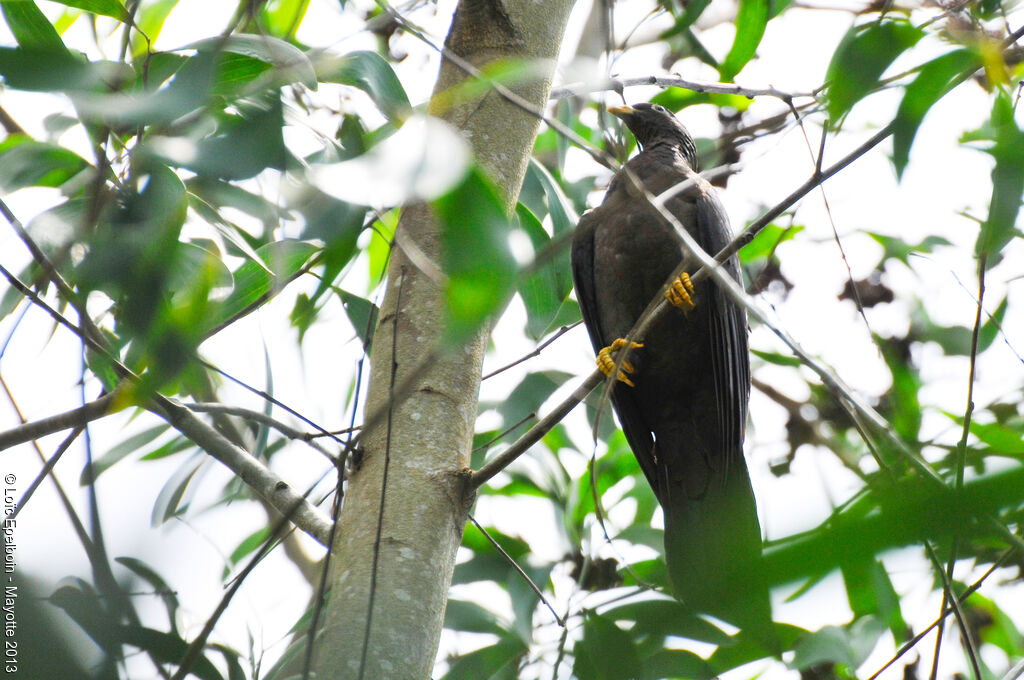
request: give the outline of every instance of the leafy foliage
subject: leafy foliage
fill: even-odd
[[[175,0],[31,2],[0,2],[11,44],[0,47],[4,137],[0,142],[0,190],[6,203],[30,210],[25,239],[39,248],[23,256],[4,248],[0,262],[24,283],[4,290],[0,319],[9,333],[0,348],[1,368],[59,355],[68,333],[84,342],[81,385],[112,393],[124,434],[93,436],[77,482],[100,504],[67,502],[91,580],[69,575],[26,605],[27,628],[57,642],[52,660],[35,653],[39,677],[82,677],[86,659],[94,677],[141,677],[179,672],[206,679],[299,676],[315,606],[302,602],[282,649],[263,650],[225,623],[206,639],[191,624],[216,606],[189,600],[190,578],[231,580],[263,560],[290,559],[308,579],[283,586],[301,594],[319,588],[316,566],[295,538],[274,530],[279,516],[240,479],[228,478],[175,425],[153,417],[155,396],[204,407],[218,434],[281,471],[311,473],[310,499],[329,496],[345,441],[292,403],[308,404],[305,384],[281,398],[274,383],[327,380],[332,423],[339,404],[361,417],[362,374],[337,367],[360,363],[372,348],[381,288],[403,211],[425,207],[437,221],[438,263],[451,347],[491,326],[495,365],[513,362],[510,337],[544,351],[483,386],[472,466],[478,469],[566,396],[585,342],[562,332],[581,318],[572,294],[568,244],[577,220],[605,187],[609,168],[630,150],[593,96],[561,100],[552,113],[601,162],[593,163],[555,128],[542,126],[513,211],[501,200],[518,188],[499,186],[476,163],[458,130],[422,112],[423,91],[409,64],[435,59],[411,29],[377,6],[364,17],[359,40],[323,38],[314,25],[330,9],[355,26],[357,3],[287,0],[241,5],[226,27],[199,21],[185,40],[169,45],[162,35],[185,10]],[[923,204],[901,214],[895,226],[879,213],[864,223],[788,206],[739,251],[755,304],[780,310],[769,322],[784,329],[801,317],[835,324],[835,307],[860,314],[848,329],[827,329],[808,344],[835,363],[846,360],[828,346],[843,339],[857,358],[837,371],[858,388],[845,394],[825,385],[761,323],[751,335],[756,411],[748,435],[756,461],[800,507],[800,523],[785,525],[775,501],[760,504],[770,533],[763,568],[778,600],[835,613],[805,625],[774,624],[785,665],[804,678],[861,678],[939,615],[905,578],[907,554],[936,594],[945,588],[924,547],[955,567],[949,595],[963,598],[964,658],[949,663],[948,638],[939,664],[979,668],[983,679],[1002,675],[997,649],[1011,664],[1024,656],[1021,621],[1006,593],[1022,576],[1018,537],[1024,518],[1024,414],[1020,406],[1019,273],[1024,150],[1017,86],[1022,76],[1018,6],[997,0],[940,8],[863,7],[834,40],[815,39],[828,23],[785,1],[740,0],[730,4],[732,30],[715,32],[717,2],[657,2],[662,70],[643,61],[645,72],[708,73],[752,87],[787,22],[805,21],[804,58],[823,67],[819,79],[783,102],[727,87],[630,92],[679,111],[694,107],[722,121],[722,141],[698,140],[709,159],[755,165],[787,137],[777,134],[796,111],[805,126],[827,129],[827,161],[862,142],[866,132],[892,135],[891,163],[903,190],[921,178],[932,120],[945,122],[944,140],[983,162],[984,197],[965,196],[962,214],[934,217]],[[668,596],[658,504],[598,391],[480,490],[475,511],[488,535],[469,525],[454,573],[436,678],[740,678],[783,664],[768,644],[698,616]],[[130,555],[110,550],[101,527],[114,513],[105,499],[134,485],[119,473],[145,480],[148,508],[130,510],[169,537],[221,513],[232,518],[214,570],[198,575],[164,565],[144,541]],[[853,254],[844,292],[826,308],[801,305],[807,271],[843,267],[819,240],[832,232]],[[430,109],[494,93],[494,82],[532,87],[529,63],[488,64],[485,79],[439,96]],[[32,320],[28,289],[75,329],[47,326],[29,351],[12,341]],[[260,337],[266,376],[228,374],[253,334]],[[808,466],[836,472],[827,510],[810,507],[821,489],[797,473]],[[961,191],[968,174],[949,162],[930,181],[935,195]],[[944,288],[937,300],[931,268],[953,273],[967,306]],[[1008,585],[975,592],[974,583],[996,564]],[[881,189],[862,184],[854,202],[871,205]],[[941,113],[962,105],[976,130]],[[729,202],[750,222],[766,210]],[[282,428],[274,418],[300,421],[310,434]],[[312,464],[300,453],[309,441],[320,446]],[[781,201],[781,194],[751,196],[751,203]],[[29,496],[26,513],[49,501]]]

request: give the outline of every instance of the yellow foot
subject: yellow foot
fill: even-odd
[[[612,355],[620,349],[626,346],[627,342],[624,338],[618,338],[610,345],[600,350],[598,354],[596,363],[599,369],[606,375],[610,375],[615,367],[615,361]],[[621,370],[618,372],[617,379],[632,387],[635,385],[627,375],[633,373],[634,369],[633,365],[627,360],[622,362]],[[630,349],[642,348],[644,344],[635,342],[629,342]]]
[[[692,297],[695,289],[688,274],[684,271],[671,285],[666,292],[666,297],[671,304],[687,312],[695,308],[695,303]]]

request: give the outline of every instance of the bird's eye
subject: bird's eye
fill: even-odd
[[[654,111],[662,113],[666,113],[666,109],[662,106],[657,104],[652,107]]]

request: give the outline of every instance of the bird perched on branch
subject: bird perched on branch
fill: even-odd
[[[608,109],[633,132],[641,151],[613,178],[602,205],[584,214],[577,226],[572,245],[572,271],[579,304],[602,370],[610,375],[626,345],[625,338],[645,308],[657,295],[665,295],[676,308],[668,310],[621,362],[610,398],[636,458],[664,511],[666,562],[674,594],[691,610],[713,614],[742,628],[771,622],[767,591],[760,583],[756,569],[761,551],[761,537],[754,498],[742,450],[750,386],[746,314],[710,278],[694,286],[686,273],[672,281],[668,280],[687,254],[678,235],[628,175],[654,196],[689,179],[693,183],[664,205],[705,251],[713,255],[727,245],[732,237],[726,214],[712,187],[696,173],[696,146],[687,129],[662,105],[643,104]],[[734,255],[721,265],[728,275],[741,282],[738,258]]]

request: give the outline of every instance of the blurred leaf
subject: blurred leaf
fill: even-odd
[[[903,639],[909,629],[902,615],[899,597],[895,590],[882,562],[878,560],[866,560],[862,562],[851,563],[843,566],[842,571],[849,604],[855,618],[872,616],[885,623],[896,640]]]
[[[795,647],[795,655],[789,665],[796,669],[807,669],[819,664],[832,663],[844,666],[852,672],[865,661],[885,629],[882,623],[871,617],[864,617],[845,628],[826,626],[798,640]]]
[[[54,1],[69,7],[80,9],[95,14],[111,17],[123,22],[130,21],[130,17],[124,6],[117,0],[54,0]]]
[[[320,81],[344,84],[356,87],[366,92],[390,121],[401,121],[410,114],[411,106],[404,89],[389,63],[377,53],[369,51],[355,51],[340,57],[324,59],[315,64]]]
[[[782,227],[775,224],[769,224],[759,231],[751,241],[739,251],[740,260],[744,264],[758,260],[767,256],[775,251],[781,243],[792,239],[803,230],[803,226]]]
[[[99,458],[93,461],[91,479],[89,466],[83,469],[79,481],[80,485],[85,486],[93,482],[102,473],[127,456],[138,451],[144,446],[154,440],[169,429],[170,425],[162,423],[131,436],[113,447]]]
[[[632,622],[631,631],[635,634],[647,634],[663,639],[670,637],[679,637],[719,645],[729,644],[730,639],[728,635],[708,621],[690,612],[678,600],[661,597],[629,601],[602,611],[602,615],[605,619],[613,621]]]
[[[991,449],[990,455],[1024,456],[1024,436],[1019,430],[996,423],[985,424],[972,420],[970,424],[970,432]],[[963,414],[946,414],[962,426],[963,420]]]
[[[537,414],[542,404],[558,389],[574,376],[568,373],[559,371],[540,371],[527,374],[506,398],[499,402],[489,403],[481,406],[495,408],[501,414],[503,425],[509,427],[531,414]]]
[[[312,63],[303,51],[289,43],[269,35],[245,34],[235,33],[225,37],[209,38],[188,45],[181,49],[195,49],[201,51],[222,51],[253,58],[274,67],[275,83],[282,84],[299,82],[314,90],[317,89],[317,75]]]
[[[188,507],[190,498],[195,492],[195,485],[189,490],[194,477],[208,458],[204,454],[197,452],[185,460],[171,476],[160,491],[154,504],[151,516],[151,525],[155,527],[164,523],[168,520],[183,513]]]
[[[904,20],[889,18],[852,27],[835,51],[827,71],[828,90],[827,111],[830,119],[835,125],[861,99],[877,86],[882,75],[892,62],[904,51],[915,44],[923,36],[923,31]]]
[[[90,62],[72,55],[61,44],[61,49],[38,47],[0,47],[0,73],[6,86],[15,89],[46,92],[60,91],[67,92],[85,92],[108,83],[125,81],[133,77],[131,69],[125,64],[104,61]],[[20,0],[14,3],[5,2],[3,6],[31,4]]]
[[[720,79],[724,82],[730,82],[753,57],[764,34],[766,25],[769,18],[769,0],[740,0],[736,20],[736,32],[734,40],[729,52],[724,60],[719,66]]]
[[[294,240],[281,240],[269,244],[257,250],[263,263],[245,262],[233,273],[234,289],[228,297],[219,304],[216,314],[210,316],[207,332],[242,312],[282,285],[295,274],[300,271],[317,249],[313,244]]]
[[[179,68],[172,72],[174,76],[165,87],[150,91],[108,93],[104,91],[89,92],[71,89],[72,98],[80,116],[85,120],[115,126],[157,125],[163,123],[169,123],[204,106],[207,102],[216,71],[217,55],[202,52],[184,60]]]
[[[118,557],[114,559],[152,586],[155,594],[163,601],[168,617],[168,624],[172,632],[177,632],[176,623],[176,615],[179,605],[176,593],[156,571],[144,562],[132,557]]]
[[[369,300],[337,288],[337,293],[340,297],[346,313],[356,333],[362,342],[365,352],[369,354],[372,344],[372,340],[377,324],[379,308]]]
[[[709,663],[693,652],[681,649],[661,649],[643,660],[644,675],[637,677],[650,678],[686,678],[690,680],[699,680],[715,678],[717,674]]]
[[[505,306],[512,294],[515,281],[516,264],[509,247],[509,222],[499,195],[481,170],[475,168],[456,187],[433,202],[431,206],[439,224],[442,267],[448,278],[445,287],[447,329],[454,342],[461,342]]]
[[[574,647],[575,660],[573,671],[577,677],[599,680],[625,680],[637,678],[642,667],[635,643],[629,634],[616,626],[614,622],[593,611],[586,611],[583,627],[583,636]]]
[[[521,578],[505,557],[496,550],[487,538],[476,527],[468,528],[463,536],[462,545],[473,553],[470,559],[457,565],[454,572],[452,583],[457,584],[471,583],[481,581],[494,581],[500,584],[511,578]],[[531,553],[530,546],[524,540],[507,535],[492,527],[486,527],[488,533],[512,559],[525,568],[530,566],[526,563],[526,559]]]
[[[884,250],[883,260],[893,259],[905,263],[909,262],[909,256],[913,253],[931,253],[938,247],[952,245],[950,241],[940,236],[929,236],[914,245],[897,237],[874,232],[866,232],[869,236],[883,246]]]
[[[288,165],[289,154],[284,144],[282,133],[284,125],[282,103],[275,95],[258,103],[249,100],[245,105],[237,104],[238,113],[224,116],[219,122],[217,133],[200,141],[197,146],[178,138],[158,138],[151,141],[146,149],[156,153],[163,159],[176,165],[190,169],[203,176],[232,180],[249,179],[267,168],[282,170]]]
[[[562,189],[547,169],[532,156],[526,174],[537,181],[543,188],[547,201],[548,210],[552,219],[554,236],[558,237],[572,232],[578,220],[578,216]],[[562,252],[566,263],[564,269],[557,269],[561,284],[571,287],[571,276],[568,263],[569,255],[569,249],[567,241]]]
[[[264,544],[270,535],[269,527],[264,526],[258,529],[247,536],[237,545],[230,555],[222,573],[221,578],[226,581],[232,569],[244,559],[248,556],[252,554]]]
[[[527,336],[535,340],[543,336],[561,306],[563,300],[553,265],[549,264],[524,274],[520,278],[517,288],[526,308],[528,316],[526,327]],[[530,239],[535,253],[541,252],[552,240],[535,215],[520,202],[516,209],[519,225]]]
[[[1010,659],[1019,658],[1024,652],[1024,637],[1013,621],[1012,617],[1007,614],[997,601],[987,598],[976,591],[970,595],[966,604],[969,612],[973,610],[982,610],[988,615],[989,620],[986,625],[980,625],[973,629],[979,636],[982,642],[994,645],[1007,654]],[[972,618],[968,615],[968,621]]]
[[[22,135],[9,135],[0,144],[0,190],[12,191],[29,186],[58,187],[90,165],[86,161],[73,152],[57,145],[32,140]]]
[[[897,177],[901,177],[909,159],[909,152],[918,128],[930,108],[947,93],[947,89],[954,78],[968,70],[975,70],[980,62],[978,56],[973,50],[961,49],[936,58],[921,67],[915,80],[907,86],[894,121],[893,140],[893,162],[896,169]]]
[[[903,342],[878,338],[877,343],[892,376],[892,385],[887,395],[890,401],[886,410],[890,422],[896,433],[906,441],[917,441],[922,416],[918,393],[923,384],[917,368],[911,359],[908,346]]]
[[[1024,191],[1024,133],[1018,128],[1014,118],[1014,106],[1011,97],[1001,91],[995,98],[990,121],[994,146],[987,151],[995,158],[996,163],[991,175],[993,185],[988,217],[983,224],[977,240],[975,251],[979,256],[984,254],[989,256],[988,267],[996,265],[1003,247],[1019,232],[1014,228],[1021,204],[1021,198]]]
[[[130,625],[122,625],[117,627],[120,640],[125,644],[144,650],[163,663],[176,664],[180,662],[188,649],[189,644],[176,634],[164,632],[141,626]],[[206,656],[200,656],[190,668],[189,673],[203,680],[223,680],[223,677]]]
[[[509,632],[497,615],[475,602],[450,598],[447,603],[444,622],[444,628],[456,631],[493,634],[502,637]]]
[[[398,131],[378,143],[362,155],[339,163],[314,165],[309,172],[310,180],[322,191],[351,204],[381,207],[401,205],[413,200],[433,200],[465,182],[472,156],[468,143],[455,128],[438,118],[417,115],[408,119]]]
[[[92,586],[81,579],[73,578],[70,584],[59,587],[49,598],[50,603],[60,608],[107,654],[117,655],[116,620],[109,612],[102,599]]]
[[[486,680],[518,680],[519,659],[528,652],[528,648],[515,635],[508,635],[500,639],[497,643],[454,658],[451,662],[448,673],[443,676],[444,680],[460,680],[467,678]]]
[[[4,0],[0,6],[8,27],[21,47],[66,52],[66,47],[53,26],[32,0]]]
[[[138,57],[147,53],[151,44],[157,41],[162,31],[165,22],[169,14],[178,4],[178,0],[151,0],[150,2],[142,3],[135,14],[135,23],[139,30],[132,35],[133,40],[132,51],[133,57]]]
[[[683,5],[685,8],[681,16],[676,17],[673,27],[658,36],[663,40],[683,32],[690,28],[701,15],[710,3],[710,0],[694,0]]]
[[[782,366],[793,367],[797,367],[801,365],[801,360],[794,356],[788,356],[777,353],[751,349],[751,353],[755,356],[769,363]]]

